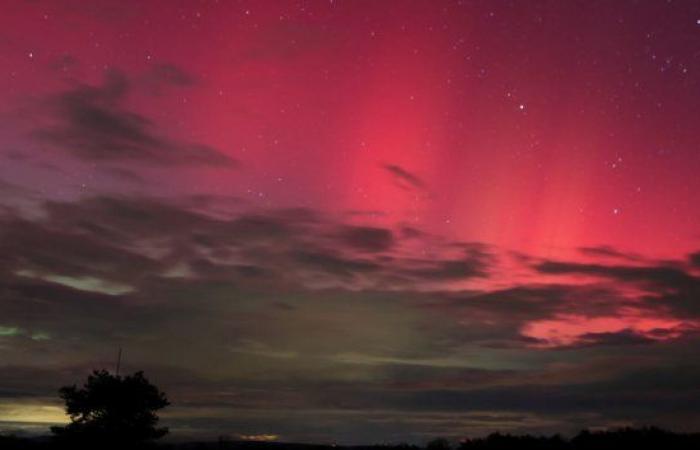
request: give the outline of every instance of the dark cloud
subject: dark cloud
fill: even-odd
[[[700,268],[700,252],[694,252],[696,253],[691,253],[688,257],[689,261],[691,265],[697,268]]]
[[[157,84],[166,83],[178,86],[182,86],[186,87],[195,85],[197,81],[195,77],[176,65],[172,64],[158,64],[153,67],[151,71],[151,75],[153,79]]]
[[[523,284],[501,289],[434,293],[427,302],[420,304],[424,308],[435,311],[459,321],[466,326],[450,331],[449,340],[457,345],[464,342],[472,342],[489,349],[519,349],[536,347],[540,345],[552,345],[547,340],[521,334],[528,323],[555,318],[561,315],[576,315],[586,317],[608,317],[617,315],[620,308],[635,306],[634,302],[612,291],[597,286],[556,284],[538,285]]]
[[[541,273],[559,275],[583,275],[602,278],[633,285],[646,291],[646,295],[638,299],[646,306],[653,308],[669,308],[681,317],[700,315],[700,304],[697,300],[700,290],[700,278],[685,270],[686,263],[682,261],[672,262],[664,262],[653,265],[611,265],[593,264],[553,261],[546,261],[536,264],[535,268]]]
[[[402,226],[400,229],[400,233],[402,237],[409,239],[416,238],[424,238],[427,234],[421,230],[414,227],[408,226]]]
[[[462,259],[458,259],[438,261],[423,261],[417,264],[419,267],[408,269],[402,272],[422,279],[433,280],[455,280],[487,276],[487,272],[484,270],[486,266],[482,258],[466,257]]]
[[[224,216],[208,213],[206,205],[219,206],[205,199],[177,204],[161,199],[112,196],[86,198],[78,202],[46,202],[43,206],[47,216],[42,219],[28,220],[17,216],[6,218],[1,227],[3,257],[9,270],[44,279],[57,277],[92,278],[101,280],[103,289],[119,291],[137,288],[139,281],[168,273],[173,270],[192,271],[201,277],[238,279],[263,274],[291,281],[309,272],[325,276],[325,282],[345,284],[351,280],[362,280],[366,285],[409,286],[424,282],[439,283],[487,276],[493,258],[480,248],[462,248],[449,243],[443,245],[444,254],[427,259],[392,253],[397,241],[392,231],[388,229],[339,223],[309,210],[291,210],[248,212]],[[460,248],[457,256],[453,248]]]
[[[591,333],[586,333],[580,336],[580,340],[575,344],[578,346],[592,346],[596,345],[617,346],[623,346],[649,344],[656,342],[655,340],[629,329],[628,329],[617,332]]]
[[[112,177],[116,179],[134,184],[144,185],[147,184],[146,178],[129,169],[117,167],[110,167],[105,169],[105,172]]]
[[[411,410],[470,411],[501,410],[515,412],[533,412],[552,416],[575,413],[599,414],[612,421],[616,419],[637,420],[642,421],[659,419],[666,415],[682,412],[691,412],[695,401],[699,400],[697,393],[686,393],[686,399],[679,389],[665,385],[654,385],[663,387],[657,390],[650,386],[641,387],[632,374],[605,382],[587,383],[577,385],[565,384],[561,385],[539,384],[489,387],[463,391],[445,390],[429,390],[399,395],[392,393],[386,394],[383,403],[391,404],[398,409]],[[668,376],[672,371],[658,370],[655,375]],[[680,375],[682,381],[688,382],[686,376],[696,370]],[[675,376],[667,377],[666,382],[671,381]]]
[[[628,260],[633,261],[637,261],[640,259],[638,256],[620,251],[610,246],[598,246],[594,247],[582,247],[578,250],[584,255],[590,256],[596,258],[608,258]]]
[[[493,256],[488,251],[488,247],[480,244],[475,245],[459,243],[451,243],[447,246],[459,248],[462,250],[458,257],[444,258],[420,259],[413,260],[403,271],[407,275],[427,280],[443,281],[476,278],[483,278],[489,276],[489,270],[495,261]]]
[[[344,258],[339,256],[335,251],[318,249],[316,250],[299,250],[292,253],[294,260],[306,267],[319,271],[346,277],[368,272],[376,272],[381,268],[378,264],[365,260]]]
[[[235,160],[217,150],[203,144],[179,142],[160,135],[156,130],[155,124],[147,118],[124,108],[123,103],[130,91],[130,82],[123,73],[113,70],[107,72],[104,83],[100,86],[95,86],[78,83],[69,90],[56,95],[49,100],[49,120],[42,126],[34,130],[32,135],[41,141],[68,152],[84,160],[98,162],[139,161],[150,164],[164,166],[180,165],[199,166],[211,166],[229,168],[236,166]]]
[[[382,168],[392,175],[397,184],[404,189],[408,188],[421,190],[425,190],[426,186],[423,180],[416,175],[410,172],[398,165],[392,164],[384,164]]]
[[[104,239],[95,238],[94,233],[82,233],[78,230],[54,229],[32,222],[17,220],[5,224],[0,232],[3,238],[0,247],[0,260],[4,261],[6,267],[19,267],[21,271],[38,276],[49,274],[53,276],[73,276],[79,278],[87,276],[97,276],[109,280],[131,280],[160,266],[156,261],[144,255],[111,244]]]
[[[389,250],[395,242],[391,230],[373,227],[361,227],[349,226],[341,230],[340,235],[341,240],[352,247],[362,250],[372,252],[379,252]]]
[[[686,272],[682,268],[669,265],[643,266],[610,265],[590,264],[550,261],[546,261],[535,266],[539,272],[550,274],[575,274],[596,276],[630,282],[637,282],[658,287],[680,287],[695,284],[698,280]]]

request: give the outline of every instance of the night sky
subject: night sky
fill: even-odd
[[[435,436],[455,438],[493,432],[573,433],[582,428],[653,424],[681,431],[700,430],[700,43],[699,1],[142,1],[7,1],[0,6],[0,430],[42,434],[51,423],[65,421],[57,388],[81,380],[94,368],[114,369],[118,348],[123,348],[122,372],[141,371],[167,393],[173,405],[161,415],[174,439],[255,438],[328,443],[423,442]]]

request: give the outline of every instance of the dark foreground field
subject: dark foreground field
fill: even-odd
[[[690,450],[700,450],[700,433],[674,433],[655,428],[646,428],[636,429],[627,428],[608,431],[583,431],[569,440],[558,435],[548,436],[514,435],[495,433],[483,438],[475,438],[454,442],[443,439],[436,439],[423,446],[403,444],[356,446],[348,447],[340,446],[269,442],[231,441],[224,440],[207,442],[130,444],[116,444],[112,442],[59,442],[49,438],[21,438],[10,436],[0,436],[0,450],[17,450],[32,449],[37,450],[94,449],[192,450],[225,449],[248,450],[416,450],[424,449],[429,450],[624,450],[628,449],[641,450],[673,450],[677,449]]]

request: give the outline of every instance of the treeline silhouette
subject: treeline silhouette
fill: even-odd
[[[549,436],[515,435],[494,433],[484,438],[469,439],[459,443],[459,450],[507,450],[511,449],[532,450],[623,450],[627,449],[640,450],[700,449],[700,433],[676,433],[653,427],[645,427],[643,428],[622,428],[613,430],[599,431],[583,430],[571,439],[566,439],[559,435]]]
[[[625,428],[603,431],[582,431],[572,438],[568,439],[559,435],[549,436],[517,435],[494,433],[482,438],[472,438],[453,443],[444,439],[435,439],[423,447],[409,444],[354,446],[317,445],[274,442],[259,442],[222,440],[209,442],[170,443],[157,443],[153,442],[125,445],[111,445],[110,441],[97,444],[93,441],[91,448],[170,450],[214,450],[219,449],[242,450],[425,450],[627,450],[700,450],[700,433],[676,433],[653,427],[643,428]],[[65,450],[81,447],[50,438],[24,438],[9,436],[0,436],[0,450]]]

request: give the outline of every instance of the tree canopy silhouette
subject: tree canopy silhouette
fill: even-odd
[[[71,422],[66,426],[50,428],[58,438],[72,440],[108,442],[112,444],[138,443],[162,437],[168,432],[168,428],[157,428],[158,417],[156,412],[169,405],[166,395],[147,380],[141,371],[125,376],[113,375],[106,371],[93,371],[81,389],[75,385],[62,387],[59,394],[65,402],[66,413],[70,416]]]

